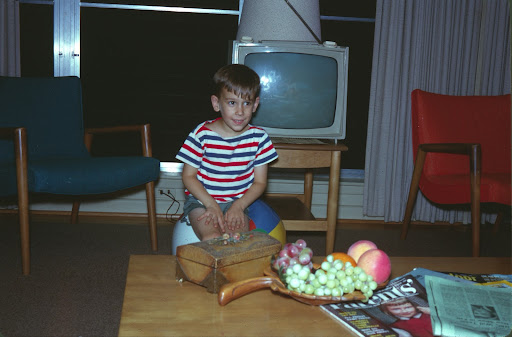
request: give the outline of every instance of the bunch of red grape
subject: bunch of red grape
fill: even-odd
[[[302,239],[298,239],[295,243],[286,243],[283,248],[273,262],[273,268],[282,272],[284,272],[290,267],[296,264],[299,264],[303,266],[307,266],[311,270],[313,266],[311,259],[313,255],[312,249],[307,246],[306,242]]]

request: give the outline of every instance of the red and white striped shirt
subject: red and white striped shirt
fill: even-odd
[[[267,133],[261,128],[249,125],[249,129],[242,134],[234,137],[225,138],[208,128],[208,124],[212,123],[216,120],[212,120],[201,123],[190,133],[177,155],[177,159],[198,169],[197,177],[210,195],[219,202],[229,202],[242,197],[254,182],[254,167],[266,164],[276,159],[277,154]],[[185,190],[186,195],[190,194],[189,190]]]

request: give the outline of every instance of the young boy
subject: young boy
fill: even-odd
[[[220,118],[201,123],[190,133],[176,157],[184,163],[182,180],[186,188],[186,197],[183,216],[192,227],[200,240],[205,241],[229,233],[249,231],[248,207],[265,191],[267,180],[267,164],[277,158],[277,154],[267,134],[261,129],[248,124],[259,103],[260,80],[258,75],[251,69],[243,65],[233,64],[220,68],[214,76],[214,93],[211,97],[212,108],[221,114]]]

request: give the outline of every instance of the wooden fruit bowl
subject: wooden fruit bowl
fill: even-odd
[[[277,273],[275,273],[269,266],[264,269],[264,274],[267,276],[252,278],[237,282],[225,284],[220,289],[218,296],[218,301],[221,306],[225,305],[233,300],[260,289],[269,287],[274,291],[291,297],[300,302],[311,305],[319,305],[349,301],[360,300],[366,299],[362,292],[355,290],[357,291],[339,296],[318,296],[310,294],[301,293],[294,291],[288,289],[280,279]],[[387,281],[378,285],[378,289],[384,287],[387,283]],[[317,269],[316,265],[313,269]]]

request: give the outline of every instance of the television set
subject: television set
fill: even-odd
[[[260,77],[261,88],[260,97],[260,104],[252,119],[251,124],[264,128],[271,137],[318,139],[331,139],[336,140],[345,139],[346,131],[347,84],[348,74],[348,47],[341,47],[332,42],[328,42],[321,44],[310,42],[278,41],[262,41],[257,43],[240,41],[232,41],[230,53],[231,63],[244,64],[256,71]]]

